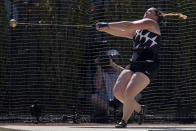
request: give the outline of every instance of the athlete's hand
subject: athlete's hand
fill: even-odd
[[[108,28],[108,23],[103,22],[99,22],[97,23],[96,24],[96,29],[99,31],[103,32],[107,30]]]

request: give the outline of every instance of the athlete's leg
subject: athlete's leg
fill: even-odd
[[[135,97],[138,94],[150,83],[150,79],[144,74],[139,72],[137,72],[133,74],[131,79],[128,84],[126,89],[125,92],[123,107],[123,118],[122,118],[127,124],[128,120],[135,109],[138,113],[141,109],[141,108],[140,104],[136,102]]]
[[[127,86],[127,85],[131,78],[133,73],[131,70],[126,70],[126,69],[122,71],[117,80],[115,84],[113,89],[113,93],[116,98],[117,99],[122,103],[124,103],[124,98],[125,90]]]

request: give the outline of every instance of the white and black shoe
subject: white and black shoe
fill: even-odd
[[[115,127],[116,128],[126,128],[127,127],[127,123],[123,120],[122,120],[118,123],[117,124]]]

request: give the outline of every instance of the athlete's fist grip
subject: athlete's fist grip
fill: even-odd
[[[108,24],[106,23],[100,23],[96,25],[99,27],[97,28],[101,28],[108,27]]]

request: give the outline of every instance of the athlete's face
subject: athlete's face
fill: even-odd
[[[158,17],[157,16],[155,12],[155,8],[150,8],[145,12],[144,17],[145,18],[149,18],[150,19],[157,20]]]

